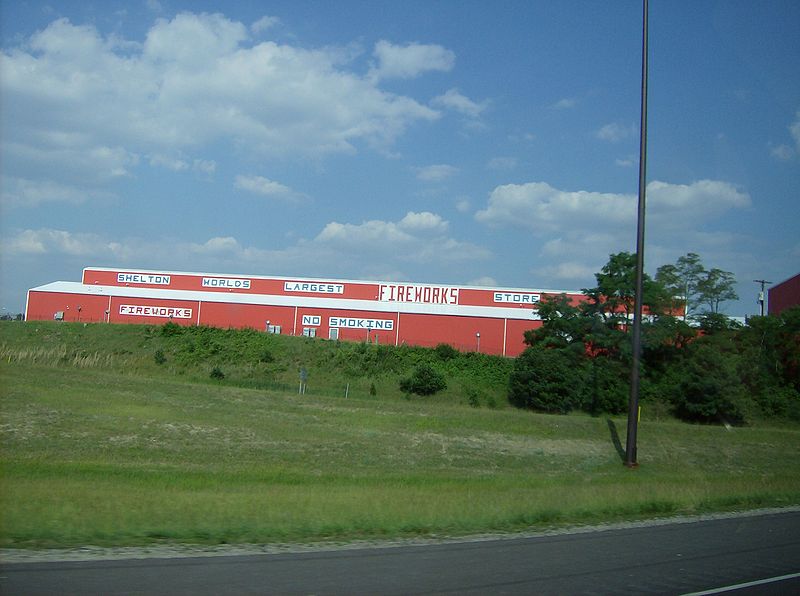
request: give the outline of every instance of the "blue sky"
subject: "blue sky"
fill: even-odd
[[[551,289],[589,288],[611,253],[635,249],[641,54],[641,2],[432,1],[368,1],[188,2],[172,0],[53,2],[1,1],[0,140],[2,255],[0,298],[8,313],[23,310],[26,289],[55,280],[78,280],[83,266],[444,283]],[[727,304],[728,315],[756,314],[757,277],[778,282],[800,272],[800,2],[650,1],[650,74],[646,267],[650,272],[688,252],[699,252],[705,265],[734,272],[740,301]]]

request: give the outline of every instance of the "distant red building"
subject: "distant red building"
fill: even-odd
[[[778,315],[783,311],[794,306],[800,305],[800,274],[798,274],[774,286],[768,290],[768,313],[771,315]]]
[[[272,333],[397,345],[433,346],[444,342],[462,351],[478,351],[495,355],[516,356],[524,350],[524,331],[541,326],[537,305],[543,296],[564,293],[575,303],[586,300],[586,295],[576,291],[540,290],[385,282],[136,270],[91,267],[84,269],[82,282],[55,282],[29,290],[26,311],[26,320],[54,320],[115,323],[202,325],[226,328],[251,328]]]

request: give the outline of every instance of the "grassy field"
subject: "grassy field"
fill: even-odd
[[[250,362],[230,360],[231,344],[211,355],[187,356],[183,346],[155,328],[8,323],[0,326],[1,438],[0,547],[45,547],[84,545],[134,545],[171,542],[214,544],[468,534],[800,503],[800,429],[791,426],[709,427],[656,419],[646,406],[639,432],[639,470],[622,467],[616,433],[624,445],[625,419],[538,415],[505,406],[470,408],[463,394],[473,377],[484,400],[492,396],[490,360],[478,362],[477,372],[451,372],[448,393],[432,398],[406,399],[391,387],[420,353],[383,354],[383,364],[363,376],[341,368],[345,360],[369,367],[375,349],[258,335]],[[299,396],[293,383],[298,364],[310,363],[311,378],[328,377],[331,390]],[[225,370],[226,378],[216,382],[207,375],[213,365]],[[341,381],[360,387],[345,399]],[[244,344],[251,340],[230,333],[228,340]],[[166,362],[155,363],[154,351],[163,351]],[[207,348],[196,341],[192,355]]]

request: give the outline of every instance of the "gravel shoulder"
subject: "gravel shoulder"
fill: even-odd
[[[589,533],[615,530],[691,523],[719,519],[743,518],[800,511],[800,505],[781,508],[769,508],[745,511],[717,513],[692,516],[678,516],[636,521],[594,525],[565,527],[527,532],[503,533],[490,533],[456,537],[438,536],[433,537],[386,540],[329,541],[305,543],[289,543],[218,545],[175,544],[138,547],[112,547],[86,546],[60,549],[0,549],[0,564],[84,561],[185,558],[282,554],[367,549],[425,546],[436,544],[449,544]]]

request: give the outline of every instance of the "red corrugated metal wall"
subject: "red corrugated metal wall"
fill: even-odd
[[[369,329],[365,327],[339,327],[338,339],[349,341],[369,341],[388,345],[405,344],[432,347],[440,343],[447,343],[460,350],[511,356],[517,356],[525,347],[522,341],[524,331],[539,326],[540,322],[431,314],[398,313],[375,310],[369,311],[195,301],[45,292],[30,290],[27,317],[31,320],[52,320],[57,312],[63,312],[65,321],[153,324],[163,324],[170,321],[180,325],[204,325],[228,328],[251,328],[264,331],[268,325],[279,326],[283,335],[302,335],[305,329],[316,329],[316,337],[329,338],[331,317],[352,325],[370,321],[391,322],[391,329]]]
[[[30,290],[26,318],[28,320],[53,320],[57,312],[63,313],[63,320],[71,322],[103,322],[107,320],[106,311],[109,307],[109,297],[66,293],[50,293],[38,292]]]

